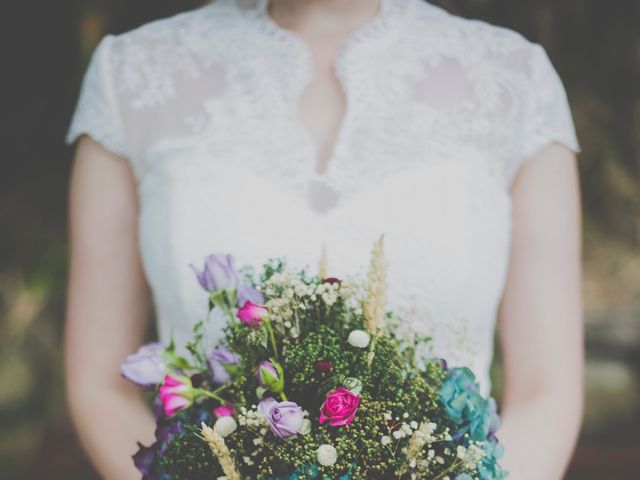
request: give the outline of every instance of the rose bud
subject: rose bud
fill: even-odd
[[[199,272],[192,264],[191,267],[195,272],[201,286],[206,290],[210,292],[232,288],[236,288],[238,281],[238,274],[234,267],[234,261],[232,255],[226,254],[213,254],[205,257],[204,268]]]
[[[180,411],[189,407],[192,403],[194,399],[194,391],[190,379],[183,377],[169,375],[165,375],[163,383],[159,390],[164,412],[167,417],[173,416]]]
[[[259,304],[264,302],[264,298],[261,292],[254,288],[242,282],[238,271],[235,269],[233,256],[228,254],[214,254],[205,257],[204,266],[202,270],[198,270],[195,266],[190,265],[195,273],[202,288],[211,293],[226,290],[230,290],[235,289],[238,301],[242,304],[249,300]]]
[[[304,434],[308,433],[310,428],[309,421],[304,418],[305,414],[300,406],[293,402],[289,401],[278,402],[274,399],[270,397],[261,401],[258,405],[258,412],[266,418],[272,432],[280,438],[288,437],[299,433]]]
[[[234,406],[231,404],[225,404],[227,405],[222,405],[215,408],[212,413],[214,417],[219,418],[226,416],[233,416],[234,412]]]
[[[152,343],[143,346],[134,354],[127,357],[121,366],[121,375],[131,381],[142,387],[148,388],[156,386],[162,382],[164,373],[166,368],[162,355],[164,348],[160,343]]]
[[[319,361],[314,364],[314,366],[315,370],[319,373],[325,373],[329,372],[333,369],[333,365],[332,362],[327,360],[328,361]]]
[[[260,385],[274,393],[278,394],[282,393],[284,386],[284,373],[282,367],[277,362],[269,361],[263,361],[259,363],[257,371],[257,378]]]
[[[260,325],[264,317],[268,314],[268,310],[265,306],[256,304],[248,300],[247,300],[241,309],[239,309],[236,315],[246,326],[252,327],[256,327]]]
[[[213,382],[217,384],[223,384],[227,382],[231,379],[231,375],[229,371],[231,368],[230,366],[238,365],[240,362],[239,358],[233,352],[229,351],[226,347],[222,346],[213,350],[207,359],[211,370]]]
[[[337,426],[350,425],[354,418],[360,401],[360,397],[343,387],[339,388],[329,393],[325,399],[321,409],[319,421],[322,423],[328,422],[330,426]]]

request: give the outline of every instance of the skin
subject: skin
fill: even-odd
[[[153,440],[154,420],[136,387],[119,376],[119,364],[143,342],[148,321],[149,297],[141,268],[136,236],[137,202],[133,176],[126,161],[114,155],[88,137],[81,137],[72,171],[70,198],[70,229],[71,255],[65,339],[67,393],[71,414],[81,440],[92,461],[103,477],[109,479],[132,480],[141,478],[129,457],[137,450],[136,440],[148,444]]]
[[[584,364],[581,251],[581,209],[576,156],[564,146],[553,144],[522,165],[511,189],[513,205],[513,233],[509,272],[498,321],[504,368],[503,427],[498,436],[504,443],[506,452],[502,463],[515,480],[559,479],[563,477],[574,448],[583,415],[583,380]]]
[[[573,450],[582,415],[583,340],[581,298],[581,218],[576,157],[569,149],[554,143],[541,151],[521,167],[510,191],[513,202],[513,238],[508,278],[499,315],[499,331],[505,374],[505,389],[502,412],[503,424],[499,437],[507,449],[502,463],[515,480],[561,480]],[[73,168],[70,195],[71,260],[65,348],[68,396],[72,417],[85,449],[103,477],[116,480],[140,479],[129,457],[137,450],[136,441],[148,444],[153,440],[154,422],[136,387],[119,377],[119,364],[142,344],[148,324],[150,301],[138,250],[137,229],[138,207],[135,181],[127,161],[110,152],[85,135],[79,141]],[[299,116],[317,147],[316,172],[325,173],[347,101],[331,65],[345,37],[377,13],[377,0],[273,0],[269,14],[283,26],[294,31],[307,41],[314,55],[315,75],[300,99]]]

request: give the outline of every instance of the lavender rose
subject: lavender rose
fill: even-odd
[[[214,350],[211,353],[208,357],[208,362],[212,372],[212,380],[217,384],[223,384],[230,380],[231,376],[229,372],[229,366],[235,365],[239,365],[239,358],[225,347],[219,347]]]
[[[258,405],[258,412],[266,418],[273,433],[280,438],[288,437],[299,433],[303,434],[309,431],[308,420],[305,420],[305,414],[300,406],[293,402],[289,401],[278,402],[274,399],[270,397],[261,401]]]
[[[162,383],[166,367],[162,357],[162,353],[165,347],[159,343],[151,343],[140,347],[135,354],[128,356],[121,366],[121,372],[122,376],[142,387],[149,388]]]
[[[256,289],[242,282],[239,274],[235,268],[233,256],[229,254],[213,254],[205,257],[204,266],[202,270],[197,269],[192,264],[191,267],[195,272],[201,286],[207,291],[211,293],[218,291],[236,289],[238,301],[242,304],[248,300],[257,303],[262,303],[264,299],[263,295]]]
[[[272,360],[273,361],[260,361],[257,371],[257,378],[260,385],[274,393],[281,394],[284,388],[284,374],[283,369],[280,364]]]

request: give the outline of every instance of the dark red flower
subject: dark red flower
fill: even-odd
[[[316,371],[320,373],[330,372],[332,370],[333,366],[332,362],[327,360],[323,361],[320,361],[316,362],[314,366]]]

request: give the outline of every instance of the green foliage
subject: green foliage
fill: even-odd
[[[217,478],[223,475],[221,468],[208,446],[202,439],[198,437],[199,429],[197,425],[190,425],[186,424],[184,427],[185,431],[173,438],[166,448],[165,454],[161,457],[160,464],[164,471],[173,478],[178,479],[201,480],[209,480]]]

